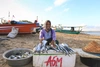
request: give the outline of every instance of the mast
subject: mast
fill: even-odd
[[[10,10],[8,13],[8,21],[10,21]]]
[[[36,20],[38,21],[38,16],[36,16]]]

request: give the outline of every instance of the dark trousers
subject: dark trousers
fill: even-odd
[[[47,41],[46,45],[49,45],[50,42],[51,44],[52,38],[50,38],[45,41]]]
[[[51,44],[52,38],[50,38],[45,41],[47,41],[46,45],[49,45],[50,42]],[[55,40],[55,42],[58,46],[59,45],[59,41],[57,40]]]

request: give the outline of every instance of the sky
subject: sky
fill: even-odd
[[[56,25],[60,24],[66,26],[74,25],[76,26],[81,25],[96,26],[100,26],[100,0],[0,0],[0,18],[3,18],[9,20],[7,19],[22,20],[28,20],[34,22],[34,21],[36,18],[36,16],[38,16],[38,20],[40,23],[44,23],[46,20],[50,20],[52,23],[52,25]],[[8,18],[8,14],[10,11],[10,18]],[[11,16],[15,15],[14,16],[14,17]]]

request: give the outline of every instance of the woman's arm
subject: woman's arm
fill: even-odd
[[[52,40],[54,40],[55,42],[56,38],[56,34],[54,30],[52,30]]]
[[[45,40],[41,38],[40,41],[41,45],[43,40]]]
[[[56,39],[56,35],[54,30],[52,30],[52,39],[51,43],[55,48],[55,43],[54,43]]]
[[[40,43],[42,44],[43,39],[44,41],[43,31],[42,29],[39,34]]]

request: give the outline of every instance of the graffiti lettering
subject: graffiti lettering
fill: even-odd
[[[45,60],[46,66],[49,66],[50,64],[50,67],[57,67],[61,66],[59,67],[62,67],[62,58],[58,58],[57,56],[52,57],[51,55],[46,62]],[[58,66],[58,63],[60,63],[60,65]]]

